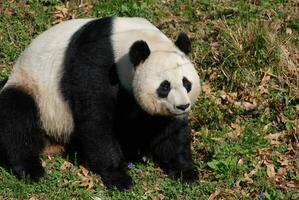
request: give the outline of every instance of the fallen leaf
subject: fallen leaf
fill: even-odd
[[[84,187],[85,188],[90,189],[94,186],[93,179],[93,178],[89,176],[90,177],[82,177],[82,181],[81,182],[80,187]]]
[[[283,131],[281,132],[276,133],[272,134],[269,134],[264,137],[266,139],[273,145],[276,145],[282,143],[279,141],[279,137],[280,138],[285,135],[285,132]]]
[[[42,162],[42,167],[46,167],[47,164],[45,160],[42,159],[41,164]]]
[[[244,163],[244,161],[242,157],[241,159],[238,159],[240,160],[236,163],[239,165],[243,165]]]
[[[289,161],[288,157],[287,157],[284,155],[280,156],[279,157],[278,162],[283,166],[288,166],[290,162]]]
[[[62,155],[63,154],[65,149],[64,148],[62,145],[49,145],[43,150],[42,154],[45,155],[53,156],[60,155]]]
[[[294,182],[295,181],[291,181],[287,183],[287,186],[293,188],[299,189],[299,184]]]
[[[252,178],[251,179],[247,173],[244,174],[244,179],[247,183],[252,184],[254,182]]]
[[[269,123],[268,124],[264,126],[263,130],[266,131],[268,130],[271,125],[272,127],[272,123],[273,122]]]
[[[255,110],[257,106],[251,103],[244,101],[237,101],[239,102],[235,102],[234,105],[238,107],[242,108],[248,111],[253,110]]]
[[[216,198],[220,193],[220,191],[216,189],[216,191],[209,196],[208,200],[215,200],[218,198]]]
[[[266,162],[264,162],[266,166],[267,170],[266,169],[268,177],[271,178],[275,177],[276,173],[274,167],[274,165],[270,163]]]
[[[267,72],[266,72],[263,77],[261,81],[261,83],[259,87],[258,88],[260,93],[262,94],[266,94],[268,93],[269,81],[271,77],[270,76]]]
[[[255,168],[251,171],[250,172],[248,175],[248,177],[252,177],[255,173],[256,175],[256,173],[260,168],[263,161],[259,161],[255,166]]]
[[[93,197],[92,200],[103,200],[99,197]]]
[[[224,140],[224,138],[216,137],[214,137],[212,138],[211,139],[218,142],[223,142]]]
[[[88,176],[89,172],[89,170],[88,170],[84,167],[81,165],[80,166],[80,171],[82,172],[83,176]]]
[[[62,171],[66,171],[72,168],[73,164],[67,161],[63,161],[65,162],[61,165],[60,170]]]
[[[235,123],[234,123],[230,126],[233,126],[231,127],[235,129],[234,130],[228,133],[227,132],[227,137],[233,139],[234,139],[241,135],[241,134],[244,130],[244,127],[241,127],[239,124]]]
[[[206,81],[202,84],[202,88],[206,95],[209,96],[212,94],[212,90],[208,81]]]
[[[292,29],[290,28],[286,28],[286,33],[290,35],[292,34]]]

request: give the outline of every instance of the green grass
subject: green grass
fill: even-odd
[[[299,43],[299,18],[297,12],[299,8],[295,0],[255,1],[203,0],[193,1],[189,0],[161,1],[150,0],[144,1],[82,1],[86,4],[80,5],[81,1],[37,0],[20,1],[12,0],[2,0],[0,4],[0,85],[4,84],[16,59],[33,38],[43,31],[55,24],[68,19],[83,17],[100,17],[113,15],[124,16],[141,16],[150,20],[172,39],[176,38],[180,31],[186,31],[191,37],[194,46],[191,58],[200,75],[204,91],[192,111],[190,120],[193,130],[193,155],[200,174],[200,179],[192,185],[185,185],[169,178],[151,160],[146,164],[134,164],[130,171],[135,183],[134,188],[128,191],[106,190],[99,178],[76,165],[66,165],[62,157],[42,157],[49,176],[37,183],[30,184],[18,180],[6,170],[0,167],[0,199],[91,199],[95,197],[102,199],[192,199],[253,199],[299,199],[298,147],[299,77],[298,67]]]

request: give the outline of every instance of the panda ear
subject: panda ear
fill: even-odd
[[[146,42],[142,40],[132,43],[134,44],[130,47],[129,56],[131,61],[135,67],[142,63],[147,59],[150,54],[150,50]]]
[[[191,52],[191,42],[189,38],[186,33],[182,32],[181,32],[178,37],[175,43],[176,46],[183,52],[187,55],[188,54]]]

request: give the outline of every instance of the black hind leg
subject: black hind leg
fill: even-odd
[[[8,165],[17,176],[19,179],[25,176],[29,176],[33,180],[37,180],[45,174],[45,173],[40,160],[39,155],[43,147],[44,147],[42,133],[38,123],[37,108],[35,103],[31,96],[21,90],[14,88],[7,88],[2,91],[0,95],[0,144],[3,156],[5,158]]]

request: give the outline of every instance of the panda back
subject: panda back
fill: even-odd
[[[64,100],[60,90],[60,80],[62,75],[64,56],[70,40],[73,34],[92,19],[77,19],[61,23],[51,28],[40,35],[35,39],[32,42],[22,53],[15,64],[9,79],[4,87],[16,87],[23,90],[32,96],[38,105],[41,123],[47,134],[63,142],[67,141],[73,130],[74,126],[72,115],[69,106]]]

